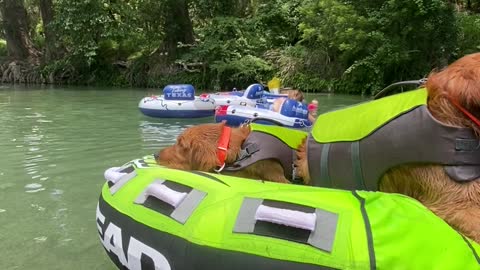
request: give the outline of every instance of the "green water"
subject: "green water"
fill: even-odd
[[[116,269],[105,253],[99,241],[95,219],[96,206],[101,187],[104,183],[103,174],[106,168],[120,165],[132,159],[156,152],[165,146],[172,144],[179,133],[187,127],[199,123],[213,122],[213,118],[195,119],[159,119],[142,116],[137,107],[139,99],[156,91],[141,89],[61,88],[43,87],[22,87],[0,86],[0,246],[1,254],[0,269],[87,269]],[[350,105],[362,101],[361,97],[325,95],[307,95],[307,99],[318,98],[320,112]]]

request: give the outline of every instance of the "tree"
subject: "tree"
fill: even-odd
[[[38,61],[39,52],[34,46],[29,35],[28,22],[28,17],[25,9],[23,0],[0,0],[0,12],[4,21],[3,23],[8,54],[13,60],[18,60],[34,62]]]
[[[43,24],[45,39],[45,62],[49,62],[58,59],[61,55],[63,50],[57,47],[57,39],[52,23],[54,19],[54,13],[52,0],[39,0],[39,6]]]
[[[165,31],[164,44],[164,50],[167,52],[168,58],[171,61],[175,60],[177,56],[177,43],[192,44],[194,41],[193,27],[189,15],[187,1],[185,0],[167,0],[165,12],[164,31]]]

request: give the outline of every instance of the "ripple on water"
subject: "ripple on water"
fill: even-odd
[[[57,189],[52,189],[54,190],[50,193],[53,195],[61,195],[65,192],[63,190]]]
[[[0,184],[0,190],[4,190],[8,188],[10,188],[14,186],[14,183],[8,182],[6,183],[4,183]]]
[[[144,144],[142,149],[159,149],[172,144],[176,139],[176,138],[183,130],[192,125],[182,125],[175,123],[158,123],[145,121],[141,121],[139,126]]]
[[[24,138],[25,143],[28,143],[30,145],[38,145],[40,140],[41,142],[44,137],[44,135],[30,134],[27,135],[25,135]],[[35,132],[35,130],[32,131]]]
[[[25,187],[26,191],[24,192],[30,193],[34,193],[39,192],[45,190],[45,189],[41,184],[37,183],[32,183],[25,185]]]
[[[46,188],[38,188],[40,189],[30,190],[26,190],[27,193],[36,193],[42,191],[46,190],[44,189]]]
[[[30,167],[38,165],[37,163],[25,163],[24,166],[26,167]]]
[[[45,117],[43,114],[36,112],[35,111],[33,115],[26,115],[23,117],[30,118],[41,118]]]
[[[62,246],[66,246],[70,244],[73,240],[74,239],[68,238],[64,239],[63,239],[59,241],[59,245]]]
[[[35,209],[39,211],[45,211],[45,207],[43,207],[37,204],[31,204],[30,206]]]
[[[34,162],[48,161],[48,159],[41,154],[38,154],[36,155],[31,154],[24,159],[30,161],[30,163],[25,163],[28,164],[32,164]]]
[[[64,192],[63,190],[57,189],[52,189],[54,190],[50,192],[50,197],[51,195],[52,199],[56,200],[60,200],[61,199]],[[60,209],[59,212],[61,212]]]
[[[40,123],[51,123],[54,121],[50,120],[38,119],[37,122]]]
[[[45,242],[48,238],[45,236],[38,236],[40,237],[35,237],[34,240],[36,243],[41,243]]]

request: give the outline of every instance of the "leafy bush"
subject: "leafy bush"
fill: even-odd
[[[457,18],[459,27],[459,34],[457,46],[457,49],[455,53],[455,57],[458,58],[464,55],[480,51],[480,14],[470,14],[462,12],[457,14]]]
[[[319,52],[320,57],[325,59],[327,66],[316,73],[319,77],[333,82],[334,90],[347,93],[360,93],[373,94],[392,82],[409,79],[418,79],[426,75],[433,67],[445,65],[448,61],[456,43],[456,27],[453,7],[444,1],[440,0],[428,0],[406,1],[401,0],[375,1],[305,0],[301,10],[303,15],[300,27],[303,34],[302,44],[312,51]],[[305,58],[306,66],[302,69],[314,71]],[[329,63],[335,63],[331,68]]]

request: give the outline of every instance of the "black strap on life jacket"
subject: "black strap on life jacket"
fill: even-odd
[[[294,150],[280,139],[270,134],[257,131],[252,131],[242,145],[241,151],[236,161],[231,164],[226,164],[224,171],[238,171],[247,167],[258,161],[270,159],[277,160],[282,166],[284,170],[284,174],[286,178],[292,181],[297,180],[295,169],[293,165],[296,158],[295,149]]]

